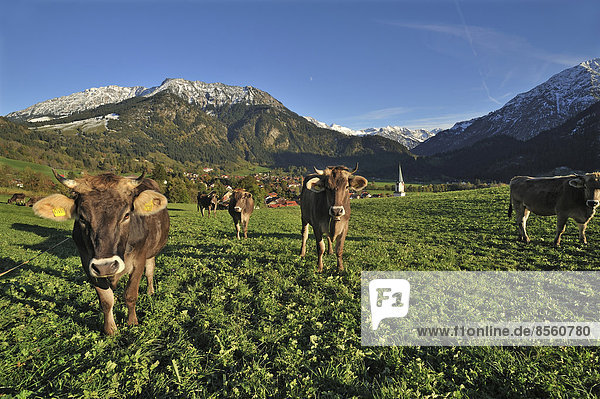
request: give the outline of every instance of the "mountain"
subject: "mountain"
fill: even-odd
[[[438,155],[418,159],[412,172],[430,178],[435,177],[450,180],[464,179],[471,180],[478,179],[487,180],[491,179],[508,182],[515,175],[549,176],[569,174],[575,172],[591,172],[600,170],[600,101],[558,126],[540,133],[531,139],[522,141],[505,135],[497,135],[481,140],[470,146]]]
[[[12,114],[4,120],[6,129],[0,130],[0,155],[10,154],[36,159],[52,166],[65,159],[44,155],[62,153],[72,158],[74,168],[109,170],[131,169],[136,167],[136,162],[159,162],[179,170],[192,170],[207,166],[230,170],[237,166],[258,165],[273,167],[303,166],[309,168],[313,165],[320,167],[335,164],[353,165],[359,161],[361,173],[370,176],[393,177],[399,160],[415,159],[401,143],[377,136],[348,136],[330,129],[319,128],[286,108],[267,93],[251,87],[238,88],[230,86],[172,79],[153,89],[123,91],[125,100],[89,108],[103,102],[103,98],[115,99],[117,91],[114,87],[87,91],[89,99],[79,93],[59,99],[51,100]],[[100,96],[98,91],[113,93],[113,97]],[[36,122],[23,122],[25,118]]]
[[[561,125],[569,119],[589,107],[600,99],[600,57],[565,70],[553,76],[545,82],[525,93],[519,94],[501,108],[484,116],[455,124],[452,128],[442,131],[413,149],[413,153],[420,155],[431,155],[455,150],[467,147],[481,140],[499,135],[505,135],[520,141],[528,140],[545,131]]]
[[[192,104],[199,105],[202,109],[206,110],[212,107],[217,107],[234,104],[257,105],[267,105],[279,108],[283,108],[282,104],[267,93],[250,86],[243,87],[231,86],[220,83],[206,83],[198,81],[190,81],[182,79],[165,79],[161,85],[149,89],[141,86],[127,87],[111,86],[96,88],[91,88],[84,91],[65,96],[52,99],[33,105],[23,110],[10,113],[6,116],[9,120],[24,122],[43,122],[95,109],[106,104],[115,104],[136,97],[150,97],[163,92],[168,92],[176,95]]]
[[[442,129],[434,129],[430,131],[423,129],[410,129],[398,126],[391,126],[376,128],[369,128],[361,130],[355,130],[335,124],[328,125],[311,117],[305,116],[308,121],[319,127],[334,130],[347,135],[360,136],[376,135],[396,141],[400,143],[409,149],[411,149],[437,134]]]

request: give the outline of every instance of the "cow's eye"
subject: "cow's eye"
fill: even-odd
[[[130,213],[129,212],[125,214],[123,218],[123,220],[124,222],[129,220],[130,216]]]

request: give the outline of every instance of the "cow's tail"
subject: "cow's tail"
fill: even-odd
[[[508,216],[509,220],[511,218],[512,214],[512,201],[509,201]]]

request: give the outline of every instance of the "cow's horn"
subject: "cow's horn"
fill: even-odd
[[[324,171],[316,168],[316,167],[313,166],[313,167],[315,171],[318,175],[323,175]]]
[[[56,170],[52,169],[52,171],[56,179],[62,184],[71,189],[75,189],[78,183],[75,180],[66,178],[56,172]]]
[[[140,176],[136,179],[135,179],[138,184],[142,182],[145,176],[146,172],[145,169]]]
[[[357,162],[355,167],[353,171],[351,171],[351,174],[355,174],[353,173],[357,172],[358,168],[358,162]]]

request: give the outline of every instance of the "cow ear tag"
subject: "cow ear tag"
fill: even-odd
[[[153,201],[150,201],[144,204],[144,210],[147,212],[151,212],[153,209]]]
[[[52,210],[54,217],[61,217],[66,216],[66,212],[64,208],[53,208]]]

